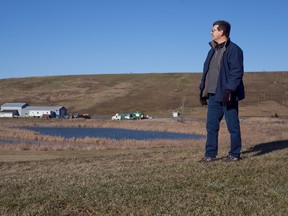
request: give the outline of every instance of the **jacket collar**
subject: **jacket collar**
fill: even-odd
[[[220,48],[224,46],[225,46],[226,49],[227,47],[230,43],[230,41],[231,43],[230,38],[227,38],[229,39],[221,44],[216,43],[218,42],[213,41],[213,40],[209,42],[209,44],[215,51],[215,49],[220,47]]]

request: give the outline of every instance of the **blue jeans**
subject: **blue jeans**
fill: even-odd
[[[220,123],[224,115],[225,115],[226,124],[230,135],[231,148],[230,149],[229,155],[239,158],[241,149],[241,138],[240,125],[238,115],[238,101],[233,106],[228,108],[221,103],[223,102],[215,101],[215,95],[210,94],[208,104],[207,120],[206,124],[207,136],[205,152],[205,157],[216,157],[218,150],[218,135],[220,127]]]

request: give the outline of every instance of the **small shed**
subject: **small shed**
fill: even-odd
[[[180,113],[178,112],[172,112],[172,116],[175,118],[179,117]]]

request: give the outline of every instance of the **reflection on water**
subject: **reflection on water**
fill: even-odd
[[[119,140],[124,139],[144,140],[159,139],[201,139],[205,136],[199,135],[182,133],[168,132],[151,131],[137,130],[124,129],[116,128],[82,128],[60,127],[25,127],[25,129],[32,130],[39,133],[43,135],[56,136],[67,138],[83,138],[87,137],[94,138],[103,138]]]

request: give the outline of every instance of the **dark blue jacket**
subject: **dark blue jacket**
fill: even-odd
[[[219,75],[217,86],[215,94],[217,101],[222,101],[223,96],[226,89],[231,90],[235,96],[236,100],[241,100],[245,98],[245,94],[243,80],[244,71],[243,62],[243,52],[239,46],[232,42],[231,42],[229,38],[225,45],[225,50],[221,61],[221,65]],[[200,93],[202,97],[207,97],[205,86],[206,79],[207,75],[209,69],[210,61],[214,53],[214,49],[211,42],[209,43],[211,47],[209,51],[207,57],[205,61],[204,66],[202,77],[200,85]]]

